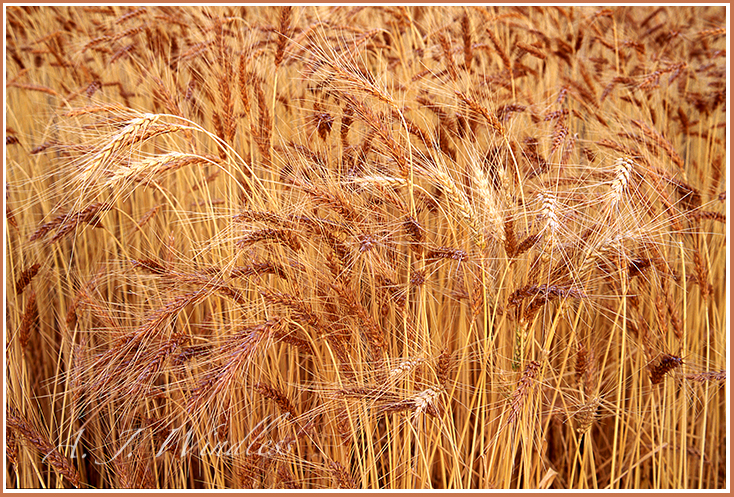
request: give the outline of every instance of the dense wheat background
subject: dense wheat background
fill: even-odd
[[[726,360],[725,230],[726,172],[726,40],[724,7],[44,7],[6,8],[6,475],[8,488],[724,488],[726,484]]]

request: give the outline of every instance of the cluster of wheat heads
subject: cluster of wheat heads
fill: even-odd
[[[725,126],[725,7],[313,7],[45,7],[7,7],[6,248],[6,475],[8,488],[723,488],[726,479]]]

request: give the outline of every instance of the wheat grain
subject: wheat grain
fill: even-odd
[[[509,57],[506,52],[502,47],[498,39],[494,33],[488,28],[486,32],[496,52],[500,57],[506,69],[512,71],[512,64]]]
[[[30,337],[31,329],[38,317],[38,308],[36,302],[36,293],[32,290],[26,303],[24,312],[21,318],[21,322],[17,333],[19,342],[22,349],[26,350]]]
[[[665,151],[669,157],[678,167],[683,168],[684,164],[683,160],[670,142],[664,136],[654,129],[652,128],[643,121],[634,119],[630,121],[636,126],[640,128],[644,134],[650,138]]]
[[[337,488],[348,489],[353,489],[357,488],[357,487],[351,475],[347,471],[342,464],[336,461],[332,461],[329,463],[330,471],[331,475],[334,480],[336,484]]]
[[[576,414],[578,424],[577,431],[580,434],[584,434],[589,431],[594,421],[602,399],[598,396],[593,398],[582,406]]]
[[[451,206],[455,208],[461,215],[471,231],[472,237],[478,248],[482,250],[487,246],[484,237],[479,228],[480,224],[474,209],[462,191],[460,191],[453,179],[445,172],[441,169],[437,168],[427,172],[428,175],[434,178],[446,193],[446,197]]]
[[[279,23],[277,34],[276,48],[274,60],[274,64],[277,68],[282,63],[289,35],[292,12],[292,6],[284,6],[280,8]]]
[[[555,151],[561,149],[565,142],[567,136],[569,132],[569,130],[565,123],[565,118],[562,114],[556,121],[552,140],[552,145],[549,157],[554,155]]]
[[[685,378],[692,381],[702,382],[711,381],[726,381],[726,371],[710,371],[712,372],[693,373],[685,374],[684,377]]]
[[[82,210],[75,213],[59,214],[50,221],[38,227],[34,233],[28,238],[31,242],[45,238],[52,230],[58,230],[50,240],[49,243],[53,243],[61,239],[67,235],[79,225],[85,223],[95,225],[99,223],[98,214],[112,208],[112,204],[99,202],[91,205]]]
[[[470,72],[473,59],[472,40],[472,24],[468,12],[465,12],[462,17],[461,24],[462,39],[464,48],[464,68]]]
[[[130,20],[143,15],[147,13],[148,9],[145,7],[139,7],[141,8],[131,9],[126,13],[119,17],[114,20],[114,24],[118,25],[126,22]]]
[[[683,364],[682,358],[668,354],[664,354],[656,364],[650,368],[650,380],[652,384],[657,384],[663,381],[664,378],[667,373]]]
[[[275,402],[282,414],[287,413],[292,420],[297,417],[295,409],[293,405],[283,392],[278,388],[263,382],[259,382],[254,385],[254,389],[263,396]]]
[[[546,60],[546,54],[538,47],[534,45],[521,42],[517,42],[515,46],[541,60]]]
[[[614,164],[614,178],[610,185],[611,192],[610,202],[612,206],[616,205],[621,201],[630,181],[631,174],[636,165],[632,158],[627,156],[624,156],[617,159]]]
[[[596,360],[593,348],[587,345],[582,344],[582,342],[578,342],[577,349],[577,354],[575,367],[576,379],[579,386],[587,395],[594,390],[594,378],[597,372],[596,367]]]
[[[536,382],[536,378],[541,366],[539,362],[534,360],[529,362],[523,371],[516,389],[512,394],[510,398],[510,413],[505,424],[512,425],[520,418],[521,411]]]
[[[16,281],[15,285],[16,295],[21,295],[26,287],[37,274],[41,266],[39,263],[35,263],[26,269],[22,271]]]
[[[544,223],[540,231],[549,230],[552,240],[560,227],[560,221],[558,217],[558,206],[556,198],[552,193],[542,193],[537,195],[542,205],[539,217]]]
[[[283,488],[288,489],[296,489],[300,488],[297,484],[291,471],[285,464],[281,464],[277,471],[278,476]]]
[[[35,91],[45,93],[54,96],[58,97],[59,93],[52,89],[42,85],[15,82],[11,82],[6,85],[8,86],[31,91]]]
[[[458,76],[458,72],[456,64],[452,54],[452,48],[450,43],[445,33],[439,32],[436,36],[441,47],[442,53],[446,61],[446,66],[451,80],[456,82]]]
[[[707,211],[698,209],[689,213],[689,216],[696,220],[713,220],[722,223],[726,224],[726,216],[727,215],[711,211]],[[725,201],[725,193],[723,198]]]
[[[88,106],[79,108],[75,108],[65,112],[63,115],[66,117],[75,117],[97,113],[109,113],[115,115],[121,113],[124,109],[124,107],[116,103],[108,104]]]
[[[38,450],[59,475],[61,475],[69,481],[76,489],[81,485],[79,473],[66,456],[61,453],[55,448],[54,444],[45,437],[32,425],[28,422],[24,416],[10,408],[6,415],[6,422],[8,427],[16,433],[20,435]]]
[[[293,231],[284,229],[263,229],[261,230],[253,231],[236,241],[237,246],[242,249],[252,244],[266,240],[272,240],[279,243],[282,243],[289,247],[294,251],[300,251],[302,246],[297,235]]]
[[[434,248],[429,248],[426,252],[426,259],[431,260],[448,259],[455,260],[460,262],[464,261],[468,259],[468,254],[464,251],[459,249],[455,249],[447,247],[436,247]]]
[[[408,374],[412,371],[417,367],[425,362],[425,359],[421,358],[414,359],[410,359],[401,361],[397,366],[391,369],[388,374],[388,379],[394,380],[397,378],[401,378]]]
[[[219,162],[214,156],[201,156],[176,152],[170,152],[166,154],[153,157],[133,163],[124,168],[120,168],[115,171],[107,181],[108,186],[116,187],[123,183],[130,182],[141,182],[147,185],[154,181],[155,178],[166,172],[171,172],[186,166],[197,164],[209,164]]]
[[[470,109],[485,118],[486,121],[495,132],[502,136],[506,136],[506,129],[497,118],[494,114],[490,113],[488,109],[483,106],[473,98],[461,92],[456,91],[457,96],[468,105]]]

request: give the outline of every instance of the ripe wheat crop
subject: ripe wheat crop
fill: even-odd
[[[725,7],[402,7],[6,6],[5,254],[6,358],[6,479],[8,488],[687,489],[720,489],[726,487],[726,56]]]

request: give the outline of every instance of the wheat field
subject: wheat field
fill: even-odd
[[[727,487],[726,336],[726,7],[678,7],[353,7],[14,6],[5,8],[6,49],[5,170],[6,488],[325,489],[722,489]]]

